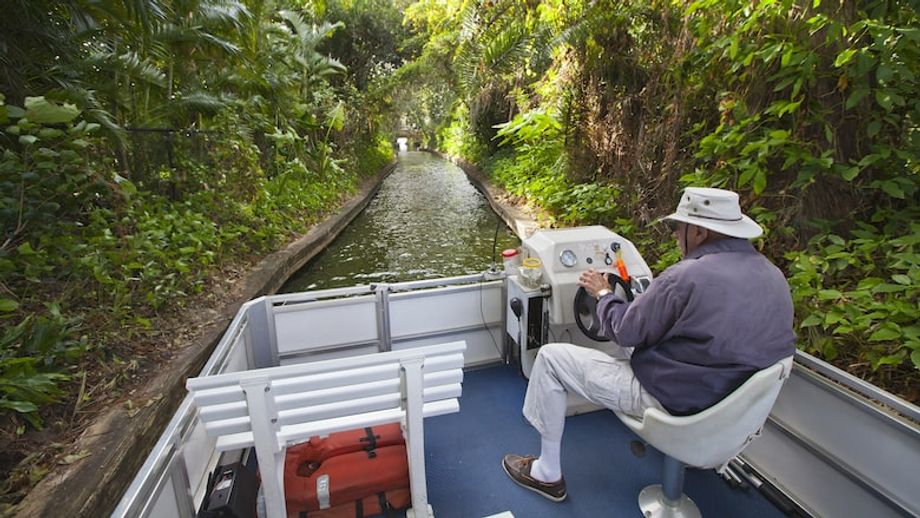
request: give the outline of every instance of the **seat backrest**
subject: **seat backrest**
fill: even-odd
[[[338,431],[401,421],[405,414],[404,403],[406,386],[401,378],[401,363],[409,358],[424,358],[422,381],[423,413],[425,417],[458,411],[461,392],[464,341],[381,353],[188,379],[187,385],[208,435],[217,438],[216,448],[221,451],[253,446],[253,413],[243,389],[253,381],[262,381],[265,397],[265,410],[272,420],[272,428],[279,445],[289,445],[305,441],[312,436],[329,434]]]
[[[622,421],[638,435],[661,452],[690,466],[708,468],[720,466],[743,450],[759,433],[771,410],[785,381],[790,375],[792,368],[792,356],[754,374],[743,384],[717,404],[701,412],[688,416],[673,416],[653,407],[645,411],[641,421],[629,416],[619,415]]]

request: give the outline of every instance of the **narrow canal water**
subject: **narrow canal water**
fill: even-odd
[[[284,293],[384,282],[395,282],[469,274],[483,271],[492,263],[493,243],[498,228],[497,242],[494,247],[498,256],[502,249],[519,246],[519,240],[491,209],[487,200],[470,182],[462,170],[450,162],[425,152],[401,152],[395,171],[384,180],[378,193],[363,212],[341,233],[333,243],[287,281],[280,291]]]

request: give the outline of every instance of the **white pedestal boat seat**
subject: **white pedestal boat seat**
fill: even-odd
[[[464,359],[465,341],[240,372],[192,378],[186,383],[208,435],[216,438],[216,449],[224,452],[253,446],[257,453],[268,518],[283,518],[287,516],[284,493],[284,466],[286,447],[307,441],[311,436],[323,436],[335,432],[396,422],[401,422],[406,442],[410,477],[411,509],[406,513],[409,518],[433,517],[433,512],[427,501],[427,489],[425,477],[423,418],[459,411]]]
[[[617,413],[618,417],[641,438],[664,454],[662,484],[649,486],[640,491],[639,504],[645,517],[676,517],[688,518],[701,516],[699,509],[682,491],[685,466],[708,468],[721,468],[758,436],[786,379],[791,375],[793,357],[788,357],[754,374],[743,384],[717,404],[699,413],[688,416],[673,416],[654,408],[647,409],[640,420],[632,416]]]

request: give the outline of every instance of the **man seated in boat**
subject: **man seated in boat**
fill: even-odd
[[[645,409],[653,406],[675,415],[691,415],[714,405],[757,372],[794,353],[793,309],[789,287],[781,271],[755,249],[748,240],[762,235],[762,227],[741,212],[737,193],[720,189],[686,188],[675,212],[663,218],[672,225],[683,259],[657,276],[645,293],[630,303],[613,291],[606,277],[593,269],[584,272],[577,283],[598,299],[597,316],[605,335],[624,349],[624,359],[615,358],[595,349],[566,344],[550,344],[542,347],[533,366],[522,413],[541,435],[540,457],[507,454],[503,460],[503,469],[518,484],[556,502],[566,498],[566,485],[561,471],[560,450],[565,418],[567,392],[575,392],[591,402],[619,412],[641,416]]]

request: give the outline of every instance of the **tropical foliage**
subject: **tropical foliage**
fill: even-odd
[[[0,469],[5,473],[28,452],[17,446],[18,436],[51,423],[57,432],[81,420],[86,408],[117,396],[121,382],[162,360],[164,344],[150,345],[160,321],[206,293],[217,277],[282,246],[339,205],[363,177],[375,172],[392,159],[387,79],[400,63],[401,14],[391,3],[275,0],[14,0],[5,4],[0,23],[0,362],[0,430],[5,446],[0,453]],[[37,476],[16,472],[2,488],[3,501],[15,500]],[[382,57],[367,36],[366,19],[374,19],[392,47]]]
[[[393,158],[387,132],[408,126],[429,146],[478,164],[513,195],[545,210],[550,225],[605,224],[634,239],[660,270],[680,255],[664,230],[648,224],[672,207],[676,194],[686,185],[721,186],[741,191],[745,207],[768,231],[758,246],[786,271],[793,290],[801,347],[915,401],[920,400],[920,195],[920,5],[914,0],[689,0],[526,0],[9,0],[0,21],[0,411],[5,448],[0,449],[0,467],[6,473],[26,455],[15,442],[41,426],[62,430],[80,420],[88,407],[118,392],[121,383],[170,354],[148,344],[162,320],[213,289],[218,276],[281,246],[338,205],[360,180]],[[0,512],[44,473],[17,469],[4,486]]]
[[[679,256],[663,231],[647,225],[671,207],[676,194],[685,185],[719,186],[741,191],[746,209],[768,230],[758,245],[786,271],[793,289],[801,347],[917,402],[920,377],[920,265],[917,254],[920,177],[920,18],[917,2],[778,0],[758,2],[707,0],[686,1],[419,1],[407,10],[407,22],[428,36],[419,58],[403,78],[423,90],[421,110],[438,115],[419,120],[432,145],[480,165],[510,192],[549,211],[550,225],[602,223],[626,232],[665,267]],[[434,88],[413,66],[451,80]]]

